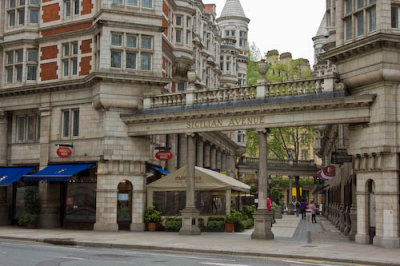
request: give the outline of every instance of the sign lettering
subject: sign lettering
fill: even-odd
[[[263,117],[243,117],[245,118],[240,118],[220,119],[198,120],[187,121],[187,128],[190,129],[194,129],[215,128],[223,127],[242,126],[252,126],[261,125],[263,122]]]

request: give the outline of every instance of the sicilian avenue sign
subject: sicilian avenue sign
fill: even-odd
[[[225,119],[215,119],[199,120],[195,120],[187,121],[187,129],[197,129],[216,128],[238,126],[252,126],[261,125],[263,122],[263,117],[258,116],[256,117],[237,117]]]

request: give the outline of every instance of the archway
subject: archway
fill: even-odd
[[[373,180],[369,180],[367,181],[368,191],[368,211],[367,209],[368,217],[368,225],[369,243],[373,245],[373,238],[375,237],[376,233],[376,218],[375,220],[376,214],[376,203],[375,196],[376,186],[374,181]]]
[[[131,182],[130,182],[126,180],[122,180],[118,185],[117,209],[117,222],[119,230],[128,230],[130,229],[130,225],[132,221],[132,190],[133,188]]]

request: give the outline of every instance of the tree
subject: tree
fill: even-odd
[[[267,146],[269,151],[268,156],[270,158],[285,160],[290,160],[294,163],[299,162],[301,155],[301,150],[309,147],[314,142],[315,134],[314,127],[287,127],[285,128],[273,128],[268,136]],[[312,77],[312,73],[311,69],[304,71],[301,67],[305,59],[297,59],[289,61],[289,64],[285,64],[279,60],[274,64],[270,65],[266,75],[267,80],[270,82],[276,82],[289,80],[293,80],[301,78],[308,78]],[[259,76],[257,64],[259,59],[258,58],[259,50],[253,42],[249,52],[249,58],[250,62],[248,66],[248,84],[256,84]],[[247,142],[246,144],[248,157],[257,157],[258,155],[259,142],[258,133],[254,130],[247,130]],[[300,201],[300,180],[299,176],[295,176],[295,181],[298,201]]]

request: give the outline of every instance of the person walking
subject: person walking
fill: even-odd
[[[312,219],[312,223],[317,223],[316,218],[316,207],[313,200],[312,202],[311,200],[311,209]]]
[[[300,204],[297,200],[295,204],[296,210],[296,216],[299,217],[300,209]]]
[[[300,205],[300,211],[302,215],[302,219],[305,219],[306,217],[306,212],[307,204],[304,199],[302,199]]]

